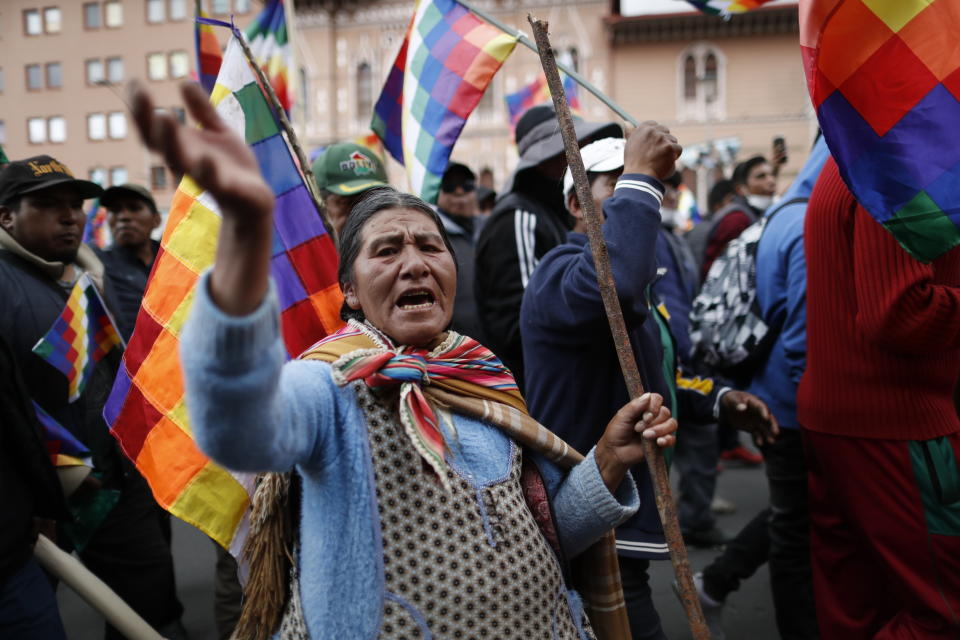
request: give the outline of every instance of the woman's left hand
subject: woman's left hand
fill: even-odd
[[[663,397],[655,393],[646,393],[622,407],[609,423],[596,448],[595,456],[598,467],[605,484],[611,492],[619,486],[629,468],[644,461],[643,439],[655,440],[658,446],[665,448],[675,444],[675,433],[678,426],[669,409],[663,405]]]

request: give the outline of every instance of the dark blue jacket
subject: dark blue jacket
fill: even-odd
[[[803,239],[803,231],[807,202],[800,202],[780,207],[773,205],[766,213],[776,212],[765,228],[757,249],[757,299],[764,321],[771,326],[782,325],[768,357],[755,374],[748,389],[766,402],[782,428],[799,428],[796,413],[796,397],[798,386],[806,365],[806,267]],[[822,137],[794,182],[781,198],[781,202],[808,197],[830,153]]]
[[[677,345],[677,355],[682,363],[687,364],[692,352],[689,315],[699,284],[699,273],[689,247],[683,239],[667,229],[660,227],[657,240],[656,251],[658,264],[665,269],[664,274],[653,284],[653,291],[667,309],[670,327]]]
[[[524,295],[520,318],[524,360],[527,374],[525,398],[531,415],[584,454],[598,441],[611,417],[629,400],[597,284],[592,253],[585,235],[570,232],[567,242],[547,252],[534,272]],[[650,310],[656,304],[648,291],[657,274],[656,246],[660,223],[659,207],[663,189],[660,182],[646,175],[628,174],[621,177],[613,194],[603,205],[606,221],[603,229],[624,315],[645,389],[663,395],[669,405],[673,387],[670,380],[677,368],[673,358],[665,365],[660,324]],[[617,546],[621,554],[649,558],[666,558],[667,552],[647,470],[644,465],[632,471],[641,497],[640,512],[617,530]],[[710,380],[707,394],[691,388],[678,391],[679,410],[700,414],[711,411],[717,397]]]

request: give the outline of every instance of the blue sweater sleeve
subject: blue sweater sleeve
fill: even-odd
[[[329,432],[336,420],[335,387],[325,363],[310,361],[294,361],[284,364],[285,354],[280,335],[277,297],[273,285],[260,307],[246,317],[229,316],[215,306],[208,292],[209,273],[196,284],[194,304],[182,334],[181,351],[187,406],[194,436],[202,451],[227,468],[240,471],[281,471],[322,457],[322,434]]]
[[[613,196],[603,202],[605,218],[603,231],[622,307],[625,315],[634,322],[641,322],[648,314],[645,290],[656,274],[656,243],[660,219],[659,208],[663,191],[661,183],[652,177],[638,174],[625,174],[618,180]],[[558,304],[542,304],[531,310],[535,323],[555,330],[587,328],[601,322],[606,323],[606,314],[600,297],[592,251],[588,243],[563,259],[544,260],[538,268],[537,278],[529,283],[537,288],[532,297],[542,300],[556,300]],[[562,245],[557,251],[568,251],[571,245]]]
[[[784,348],[784,353],[789,377],[795,385],[799,385],[806,363],[806,265],[803,240],[803,216],[795,216],[789,223],[789,231],[791,236],[781,258],[786,269],[785,318],[780,337]]]
[[[607,488],[602,479],[594,455],[592,449],[583,461],[566,473],[541,456],[537,455],[537,464],[549,492],[558,530],[558,535],[565,554],[571,559],[596,542],[605,532],[618,526],[635,514],[639,510],[640,500],[635,484],[629,472],[613,495]]]

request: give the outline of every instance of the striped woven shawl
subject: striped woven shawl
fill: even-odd
[[[401,387],[400,418],[414,445],[442,481],[447,475],[441,472],[445,448],[432,404],[443,406],[498,427],[508,436],[563,468],[571,468],[585,459],[582,455],[530,416],[512,375],[494,354],[474,340],[450,331],[430,350],[393,346],[389,339],[368,325],[352,321],[347,326],[316,344],[301,355],[301,359],[321,360],[331,364],[336,382],[342,386],[353,380],[362,380],[370,387],[397,385]],[[574,586],[582,596],[593,628],[599,640],[627,640],[631,638],[622,589],[613,531],[608,531],[601,540],[571,562]]]

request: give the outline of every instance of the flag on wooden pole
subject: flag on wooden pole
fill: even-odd
[[[212,26],[197,20],[195,24],[195,48],[196,52],[198,81],[208,94],[213,90],[222,62],[222,55],[220,45]],[[206,18],[207,14],[198,7],[197,18]]]
[[[446,169],[451,152],[467,120],[494,76],[516,45],[517,39],[488,24],[454,0],[417,0],[407,33],[375,107],[372,128],[381,138],[388,152],[405,166],[413,193],[430,202],[436,202],[442,175]]]
[[[245,34],[255,58],[263,69],[284,109],[289,113],[293,99],[289,75],[292,64],[292,55],[288,37],[288,31],[283,0],[270,0],[259,15],[255,18],[246,30]]]
[[[191,436],[179,357],[179,336],[193,301],[193,290],[201,274],[213,264],[220,221],[219,209],[213,198],[185,175],[175,196],[133,334],[103,414],[123,449],[150,484],[157,502],[176,516],[192,524],[236,553],[244,539],[253,475],[234,474],[216,465],[198,450]],[[220,116],[247,140],[276,198],[271,273],[280,299],[282,332],[288,355],[294,357],[342,324],[339,315],[342,299],[336,275],[337,255],[269,105],[235,36],[230,40],[211,100]]]

